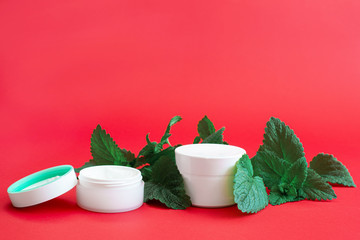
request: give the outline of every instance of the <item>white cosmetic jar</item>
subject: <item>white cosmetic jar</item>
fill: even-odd
[[[230,206],[234,204],[233,187],[233,182],[235,171],[235,165],[236,163],[246,151],[239,147],[221,144],[190,144],[176,148],[175,153],[176,163],[180,172],[183,177],[186,193],[190,196],[193,206],[212,208]]]
[[[144,183],[142,180],[142,176],[140,171],[134,168],[121,166],[105,165],[100,166],[95,166],[86,168],[80,171],[78,178],[79,180],[76,190],[77,200],[77,204],[82,208],[90,211],[107,213],[124,212],[136,209],[142,206],[144,197]]]

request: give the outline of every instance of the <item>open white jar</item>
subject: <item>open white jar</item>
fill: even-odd
[[[144,184],[141,173],[139,170],[130,167],[107,165],[90,167],[80,170],[79,177],[79,181],[76,189],[77,203],[80,207],[90,211],[110,213],[117,212],[124,212],[133,210],[138,208],[143,205],[144,191]]]
[[[235,170],[235,164],[246,151],[243,149],[235,146],[219,144],[191,144],[178,147],[175,151],[176,164],[183,177],[186,192],[190,197],[193,205],[201,207],[222,207],[234,205],[233,186],[233,181]]]
[[[67,192],[77,185],[77,201],[78,205],[86,210],[109,213],[130,211],[138,208],[143,205],[144,191],[144,183],[142,180],[142,176],[140,171],[134,168],[110,165],[96,166],[86,168],[80,171],[78,182],[73,166],[67,165],[62,165],[46,169],[40,171],[27,176],[17,181],[10,186],[7,191],[10,199],[14,207],[22,208],[39,204],[57,197]]]

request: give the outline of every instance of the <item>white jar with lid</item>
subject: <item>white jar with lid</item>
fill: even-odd
[[[143,205],[144,191],[144,183],[142,180],[142,176],[140,171],[134,168],[121,166],[108,165],[89,167],[81,170],[78,177],[79,181],[76,189],[77,203],[80,207],[91,211],[109,213],[130,211],[138,208]]]
[[[212,208],[230,206],[234,204],[233,187],[233,182],[235,171],[235,165],[236,163],[246,151],[239,147],[221,144],[190,144],[176,148],[175,153],[176,163],[180,172],[183,176],[186,193],[191,197],[192,205],[200,207],[207,207]]]

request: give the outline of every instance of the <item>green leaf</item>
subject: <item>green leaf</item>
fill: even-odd
[[[169,141],[169,137],[171,136],[170,131],[171,127],[182,119],[180,116],[176,116],[172,118],[169,123],[164,134],[161,139],[160,143],[158,143],[155,147],[155,152],[158,152],[162,150],[164,144],[168,144],[170,147],[171,145]]]
[[[135,165],[135,158],[136,160],[135,154],[130,151],[129,151],[125,149],[120,149],[129,165],[132,167]]]
[[[135,161],[134,166],[135,167],[139,167],[147,163],[147,158],[151,157],[155,152],[155,147],[157,144],[157,142],[151,142],[149,138],[149,133],[148,135],[147,133],[146,138],[147,145],[141,149]]]
[[[146,166],[142,167],[144,168],[139,169],[142,175],[143,181],[145,182],[149,181],[152,177],[152,167],[148,165]]]
[[[185,209],[191,205],[190,197],[185,193],[184,185],[182,177],[176,165],[174,160],[166,156],[163,156],[156,162],[152,168],[152,179],[145,183],[144,202],[154,199],[158,200],[163,203],[168,207],[174,209]]]
[[[313,159],[310,163],[310,168],[314,170],[327,182],[338,184],[343,184],[341,185],[356,187],[356,186],[347,168],[339,161],[332,155],[321,153],[316,156]]]
[[[296,161],[286,170],[281,182],[287,185],[293,186],[296,190],[300,189],[303,185],[307,176],[307,164],[306,159],[307,158],[304,157],[300,158]]]
[[[331,186],[318,174],[313,169],[309,168],[307,177],[301,190],[300,195],[310,200],[330,200],[336,198],[336,196]]]
[[[118,165],[129,166],[129,165],[123,153],[116,143],[113,140],[110,135],[106,133],[106,131],[102,129],[99,124],[94,130],[91,139],[91,151],[94,161],[96,165]]]
[[[255,157],[252,158],[252,161],[255,175],[262,177],[266,186],[271,190],[274,186],[278,186],[281,182],[281,180],[290,164],[282,159],[279,158],[274,152],[268,151],[264,150],[266,151],[258,151]]]
[[[287,167],[278,185],[272,185],[269,199],[270,197],[270,204],[275,205],[283,204],[287,202],[296,201],[303,199],[299,197],[299,191],[302,187],[304,183],[307,176],[307,164],[306,159],[303,157]]]
[[[181,116],[174,116],[170,121],[167,127],[166,132],[170,132],[170,129],[173,125],[182,120]]]
[[[201,140],[202,139],[198,136],[196,137],[195,138],[193,142],[193,144],[198,144]]]
[[[138,158],[141,156],[147,156],[153,154],[155,151],[155,147],[157,144],[157,142],[151,142],[149,138],[149,134],[147,134],[146,137],[147,145],[141,149],[139,153]]]
[[[146,163],[151,164],[149,165],[154,165],[160,158],[166,156],[166,157],[174,160],[175,162],[175,148],[173,147],[169,147],[157,153],[154,153],[153,155],[146,157]]]
[[[257,176],[253,177],[253,169],[248,155],[244,154],[236,164],[236,168],[237,170],[234,179],[234,192],[235,201],[238,205],[238,209],[243,212],[250,213],[255,213],[265,208],[268,204],[268,197],[264,183],[262,179]]]
[[[87,162],[82,166],[79,168],[75,168],[75,172],[78,173],[83,169],[88,168],[86,167],[96,166],[96,162],[95,164],[94,160],[90,159],[92,160],[89,160],[89,162]]]
[[[147,145],[140,151],[138,156],[135,161],[134,166],[137,167],[141,166],[147,163],[151,165],[155,163],[157,159],[164,155],[170,155],[171,159],[174,155],[174,152],[175,148],[170,145],[168,138],[171,136],[170,131],[171,127],[182,119],[180,116],[174,116],[170,121],[162,138],[160,143],[155,142],[151,142],[149,138],[149,134],[146,135],[146,137]],[[170,146],[164,150],[162,150],[165,143],[169,144]]]
[[[293,130],[284,123],[277,118],[271,117],[267,123],[267,127],[265,128],[265,132],[264,136],[263,145],[260,146],[259,151],[263,151],[266,150],[274,152],[279,158],[284,160],[290,163],[294,162],[305,155],[303,147],[300,141],[295,134]]]
[[[142,156],[138,156],[136,159],[134,164],[133,167],[137,168],[142,166],[146,164],[147,162],[147,158]]]
[[[223,133],[225,129],[225,127],[222,128],[210,135],[206,138],[204,139],[202,143],[209,143],[222,144],[223,142]]]
[[[283,204],[283,203],[302,200],[304,197],[299,196],[298,192],[303,185],[305,181],[307,174],[307,165],[305,157],[299,159],[292,164],[289,163],[280,158],[273,152],[264,150],[266,151],[259,151],[252,161],[255,171],[255,175],[258,175],[263,178],[265,185],[271,190],[269,198],[270,204],[275,205]]]
[[[292,195],[288,195],[284,194],[279,191],[275,190],[272,190],[269,195],[269,200],[271,205],[279,205],[288,202],[292,202],[296,201],[303,200],[303,198],[300,198],[296,196]]]
[[[157,153],[153,152],[151,153],[147,153],[145,156],[141,156],[139,155],[135,162],[134,168],[135,167],[139,167],[144,165],[145,164],[153,165],[157,160],[164,156],[166,156],[172,159],[175,159],[175,148],[177,147],[169,147]]]
[[[197,126],[197,128],[200,138],[204,140],[205,139],[211,135],[211,134],[215,133],[215,128],[213,124],[206,115],[205,115],[203,119],[200,120]]]
[[[243,171],[248,175],[252,177],[254,174],[253,167],[251,161],[248,156],[247,154],[243,154],[243,155],[236,164],[237,171],[239,170]]]
[[[213,124],[205,114],[204,118],[199,121],[197,128],[199,135],[200,136],[195,137],[194,141],[192,142],[195,144],[200,143],[201,140],[203,140],[202,143],[206,143],[223,144],[228,144],[227,142],[223,141],[223,133],[225,129],[224,127],[220,129],[217,131],[215,131],[215,128]]]

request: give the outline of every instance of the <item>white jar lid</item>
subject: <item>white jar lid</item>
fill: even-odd
[[[7,190],[9,196],[12,203],[14,207],[26,207],[31,206],[50,200],[59,196],[67,192],[77,185],[77,180],[75,172],[73,167],[69,165],[62,165],[43,170],[32,174],[25,177],[17,181],[10,186]]]
[[[236,146],[220,144],[191,144],[178,147],[175,151],[175,155],[176,163],[180,173],[184,173],[197,175],[210,176],[233,175],[236,162],[240,159],[242,155],[247,152],[243,149]]]

